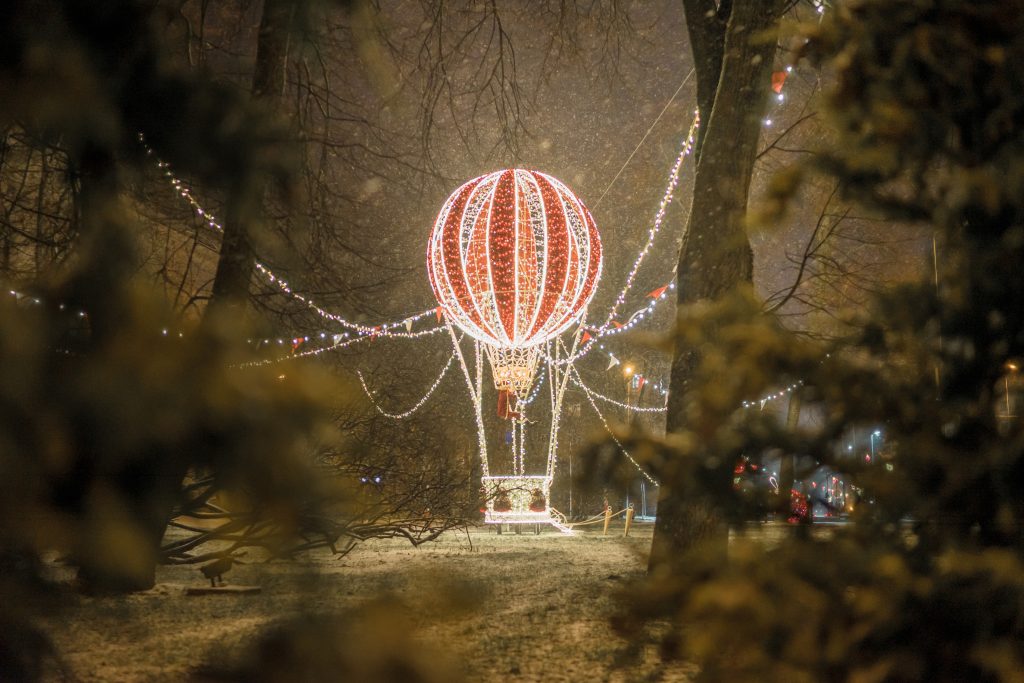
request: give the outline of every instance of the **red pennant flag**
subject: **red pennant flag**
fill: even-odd
[[[443,315],[442,308],[441,306],[437,306],[435,310],[436,317],[438,323],[442,322]]]
[[[623,327],[623,324],[613,320],[612,322],[611,320],[612,325],[617,329]]]
[[[637,392],[642,391],[643,388],[646,382],[646,378],[641,375],[637,375]]]
[[[648,294],[648,296],[654,299],[658,299],[665,293],[668,288],[668,285],[666,285],[651,291]]]
[[[377,326],[373,327],[370,333],[370,340],[373,341],[378,335],[381,329],[381,326]]]
[[[585,344],[587,342],[592,339],[591,335],[588,331],[584,331],[580,341]]]
[[[772,73],[772,88],[775,93],[781,93],[784,84],[788,74],[784,71],[777,71]]]
[[[304,338],[300,337],[292,339],[292,354],[304,343]]]

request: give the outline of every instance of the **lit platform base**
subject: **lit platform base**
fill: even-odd
[[[484,523],[499,525],[499,534],[505,523],[516,529],[516,533],[522,533],[521,527],[516,527],[512,525],[537,525],[534,530],[539,534],[539,525],[551,525],[564,533],[571,533],[571,529],[562,522],[548,504],[551,478],[546,476],[519,475],[521,476],[494,476],[481,478],[486,503]]]

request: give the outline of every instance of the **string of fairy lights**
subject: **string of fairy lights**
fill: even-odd
[[[693,120],[675,161],[670,171],[667,184],[651,227],[648,231],[647,241],[632,265],[623,287],[616,297],[605,321],[599,326],[595,327],[584,324],[584,339],[580,349],[575,354],[557,361],[562,365],[572,363],[588,354],[595,346],[600,349],[604,348],[599,340],[607,336],[621,333],[627,331],[651,312],[658,299],[663,298],[667,290],[661,289],[658,297],[650,304],[633,315],[626,324],[615,323],[615,315],[626,300],[644,260],[662,227],[667,210],[674,197],[683,163],[692,152],[700,122],[699,113],[695,111]],[[668,287],[673,290],[675,277]]]
[[[274,358],[256,360],[238,364],[231,367],[238,368],[249,368],[263,366],[301,358],[306,358],[347,347],[362,342],[370,342],[374,340],[375,335],[362,335],[352,336],[346,333],[333,335],[333,344],[300,352],[293,351],[292,353]],[[444,331],[445,327],[436,327],[402,336],[405,338],[415,338],[433,335]]]
[[[562,358],[546,358],[548,365],[568,365],[568,379],[585,393],[590,404],[623,453],[651,483],[657,484],[629,454],[611,431],[606,419],[596,404],[597,400],[630,411],[649,413],[665,412],[666,408],[633,406],[590,389],[572,364],[595,348],[606,351],[611,361],[609,369],[620,362],[605,347],[603,338],[629,331],[650,316],[659,302],[675,287],[674,281],[650,294],[652,300],[622,323],[616,322],[615,317],[632,288],[645,258],[653,246],[677,187],[683,162],[692,152],[700,120],[696,111],[693,121],[669,174],[669,180],[644,244],[628,273],[623,287],[615,299],[604,322],[597,326],[582,324],[579,349]],[[247,367],[315,355],[379,336],[413,338],[451,329],[450,323],[427,330],[412,332],[412,324],[438,310],[430,308],[403,319],[375,325],[354,322],[323,308],[310,298],[294,290],[289,283],[262,263],[256,262],[255,268],[270,284],[322,317],[352,331],[331,335],[332,345],[296,353],[298,346],[311,340],[305,335],[292,340],[292,353],[284,357],[250,362],[241,367]],[[369,389],[361,372],[357,372],[362,388],[378,412],[390,418],[399,419],[410,416],[426,403],[443,381],[457,355],[464,371],[470,391],[480,403],[480,348],[477,344],[477,386],[474,392],[467,366],[453,334],[456,347],[441,372],[420,400],[407,410],[399,413],[390,413],[382,408]],[[189,203],[195,213],[212,228],[222,232],[223,228],[214,215],[201,206],[187,186],[174,175],[167,163],[157,157],[157,164],[179,195]],[[477,327],[509,328],[496,308],[491,320],[473,320]],[[528,397],[518,402],[523,409],[539,396],[545,378],[542,373]],[[798,385],[792,386],[754,402],[744,401],[743,408],[757,403],[763,408],[766,402],[792,392]],[[513,318],[516,336],[537,333],[538,326],[522,327],[518,309]],[[140,133],[139,139],[150,156],[156,156]],[[665,396],[668,392],[658,383],[652,383],[651,387]],[[541,196],[548,189],[531,180]],[[781,88],[784,77],[776,90],[779,102],[784,99]],[[483,437],[480,410],[477,414],[479,435]],[[527,316],[523,320],[538,320],[538,312]],[[575,239],[566,224],[566,239]],[[586,223],[590,216],[586,213],[578,223]],[[546,252],[549,245],[545,242],[539,246]],[[524,453],[514,453],[514,458],[522,458]],[[320,339],[326,339],[327,333],[320,332]],[[585,258],[578,268],[584,269]],[[769,117],[764,125],[772,125]],[[522,469],[521,459],[516,466]],[[787,75],[793,67],[786,67]],[[545,176],[552,183],[558,182]],[[543,203],[539,198],[534,204]],[[405,326],[405,332],[397,331]]]
[[[627,278],[627,284],[620,293],[605,324],[586,339],[580,351],[572,359],[560,359],[559,364],[565,364],[586,355],[596,344],[597,349],[605,350],[604,344],[597,339],[629,331],[652,314],[658,302],[666,298],[666,292],[675,288],[675,281],[659,289],[649,304],[637,310],[622,324],[614,322],[614,313],[625,300],[643,260],[650,249],[655,235],[660,231],[666,210],[673,197],[682,163],[691,152],[700,117],[695,117],[671,172],[666,190],[644,248],[638,256]],[[315,312],[319,316],[356,332],[359,338],[391,337],[412,338],[439,333],[445,328],[441,325],[422,331],[412,332],[412,325],[433,313],[440,318],[438,308],[421,311],[401,319],[374,325],[353,322],[318,305],[315,301],[299,292],[294,291],[288,281],[277,274],[264,264],[256,261],[255,268],[269,283]],[[140,132],[139,141],[147,155],[151,156],[176,193],[190,205],[196,215],[213,229],[223,233],[223,226],[214,213],[202,206],[188,186],[174,174],[169,163],[159,158]],[[317,349],[283,355],[277,358],[246,363],[241,367],[252,367],[290,359],[307,357],[343,348],[351,344],[350,333],[332,334],[321,332],[312,334],[313,339],[331,338],[332,343]],[[300,338],[304,343],[310,342],[310,335],[302,335],[292,339],[293,348]],[[256,344],[273,344],[274,338],[255,340]],[[287,340],[277,337],[276,344],[283,345]],[[395,331],[404,326],[405,332]],[[659,385],[654,387],[664,392]],[[609,358],[615,358],[609,351]]]
[[[415,403],[412,407],[400,413],[390,413],[384,410],[377,401],[368,387],[362,373],[357,370],[357,375],[363,390],[374,407],[380,414],[393,419],[403,419],[412,415],[424,405],[441,384],[453,364],[457,354],[453,352],[439,375],[420,400]]]
[[[624,285],[610,308],[605,321],[597,330],[598,335],[611,325],[620,306],[624,303],[644,260],[662,227],[667,210],[673,199],[675,190],[678,185],[680,172],[685,159],[692,153],[700,123],[699,111],[694,110],[694,117],[688,132],[682,144],[681,149],[671,169],[668,182],[653,222],[648,232],[647,241],[637,256],[628,274]]]
[[[410,326],[425,317],[437,313],[436,308],[427,309],[401,319],[373,325],[369,325],[349,320],[342,316],[326,310],[309,297],[293,289],[287,280],[275,273],[262,262],[255,261],[255,270],[272,285],[288,296],[301,303],[322,318],[366,336],[414,337]],[[146,154],[154,159],[157,166],[180,197],[187,201],[196,215],[210,228],[222,233],[224,229],[223,225],[212,212],[202,206],[188,186],[174,174],[169,163],[160,158],[146,141],[145,137],[140,131],[138,140]],[[403,327],[407,328],[405,332],[395,331]]]
[[[667,410],[667,406],[653,407],[646,407],[636,406],[610,398],[588,387],[584,386],[582,380],[577,371],[574,371],[572,381],[574,385],[597,398],[607,403],[623,409],[629,411],[640,413],[662,413]]]
[[[605,429],[619,449],[634,466],[646,480],[655,486],[659,486],[658,481],[649,474],[643,468],[628,451],[615,434],[607,420],[597,405],[594,399],[594,393],[582,383],[579,377],[575,366],[570,366],[570,372],[576,375],[579,381],[578,385],[583,391],[589,403]]]
[[[763,410],[766,404],[774,400],[786,397],[790,395],[803,385],[803,381],[800,380],[776,392],[765,395],[758,399],[750,401],[742,401],[742,408],[750,408],[759,405],[759,409]]]

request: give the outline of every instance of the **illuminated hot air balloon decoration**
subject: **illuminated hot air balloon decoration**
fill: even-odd
[[[488,498],[486,520],[497,523],[554,522],[547,502],[554,471],[559,415],[568,372],[554,364],[548,366],[552,386],[551,427],[546,474],[533,476],[525,475],[525,419],[518,408],[530,391],[542,350],[581,319],[596,290],[602,267],[602,247],[594,220],[580,199],[558,179],[538,171],[507,169],[480,176],[462,185],[446,200],[434,224],[427,255],[429,279],[438,302],[447,320],[476,340],[490,361],[500,415],[512,419],[512,476],[490,477],[480,405],[480,363],[474,383],[464,360],[462,365],[476,406],[485,492]]]
[[[540,172],[512,168],[484,175],[465,183],[448,198],[435,222],[428,248],[428,274],[436,297],[448,320],[485,345],[496,388],[523,398],[531,386],[540,347],[579,320],[596,289],[602,266],[601,242],[593,218],[580,200],[559,180]]]

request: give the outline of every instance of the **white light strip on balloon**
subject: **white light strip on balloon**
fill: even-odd
[[[588,387],[584,386],[582,379],[575,366],[572,367],[573,377],[572,381],[577,387],[608,403],[624,409],[630,411],[645,413],[658,413],[667,411],[667,406],[657,407],[644,407],[632,406],[603,395]]]
[[[275,274],[261,262],[255,261],[255,267],[258,272],[284,293],[304,304],[319,316],[366,335],[395,336],[411,336],[408,332],[402,333],[390,331],[434,313],[436,309],[429,309],[399,320],[377,325],[367,325],[350,321],[338,315],[325,310],[309,298],[292,290],[288,282]],[[148,156],[152,156],[163,173],[178,194],[189,203],[193,211],[211,228],[223,233],[223,226],[212,213],[203,208],[183,182],[173,174],[168,163],[160,159],[146,141],[143,133],[138,133],[138,139]]]
[[[616,436],[594,400],[592,392],[583,385],[580,385],[588,399],[588,401],[602,423],[608,433],[621,451],[631,463],[635,466],[642,476],[655,486],[659,486],[658,482],[644,470],[642,466],[638,463],[626,449]]]
[[[447,198],[432,228],[427,251],[427,269],[431,286],[446,315],[471,336],[493,347],[530,348],[564,331],[579,320],[594,291],[601,272],[601,244],[593,218],[572,191],[555,178],[539,172],[520,169],[506,169],[477,177],[463,184]]]
[[[378,403],[373,396],[367,385],[361,372],[357,370],[357,375],[361,385],[369,400],[380,414],[393,419],[403,419],[410,416],[425,404],[441,383],[451,367],[456,357],[456,353],[453,351],[446,364],[439,375],[423,397],[419,401],[406,411],[399,413],[390,413],[384,410]]]

